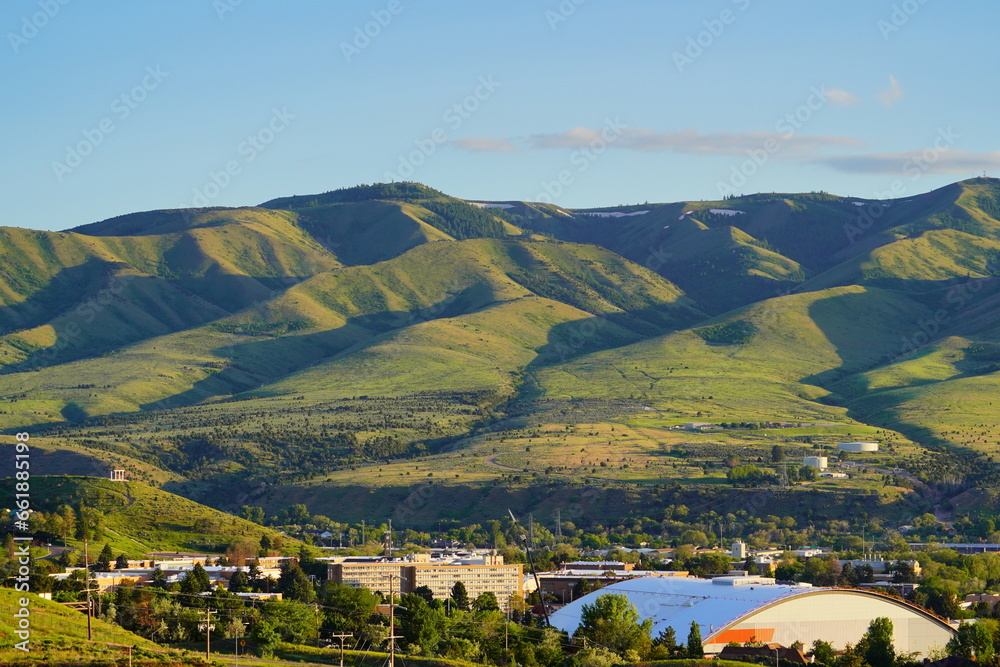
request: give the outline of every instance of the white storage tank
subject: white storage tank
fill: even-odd
[[[837,449],[849,452],[877,452],[879,448],[879,444],[875,442],[848,442],[846,443],[840,443],[837,445]]]
[[[824,456],[808,456],[803,458],[803,465],[822,471],[828,469],[828,458]]]

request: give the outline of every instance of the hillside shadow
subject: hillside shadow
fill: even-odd
[[[230,276],[213,281],[213,289],[224,296],[213,300],[191,289],[199,281],[189,278],[166,279],[149,275],[119,275],[121,265],[93,261],[86,272],[80,267],[65,269],[45,288],[39,291],[16,309],[23,316],[12,328],[8,325],[16,315],[10,307],[0,308],[0,325],[6,326],[1,335],[47,324],[52,325],[56,337],[51,345],[32,350],[24,360],[0,368],[0,375],[36,370],[72,361],[97,357],[121,347],[203,325],[256,304],[263,304],[280,293],[280,285],[294,285],[307,278],[291,277],[261,280],[248,276]],[[8,315],[6,322],[2,317],[5,310]]]
[[[842,363],[838,367],[801,378],[800,382],[832,390],[832,386],[849,378],[853,381],[862,382],[857,374],[866,371],[883,363],[899,352],[898,338],[877,348],[871,345],[881,337],[871,334],[881,323],[869,318],[872,308],[872,296],[866,292],[844,294],[817,300],[810,304],[808,310],[809,317],[833,346]],[[866,392],[869,383],[864,382],[864,386],[857,388]]]
[[[910,314],[891,313],[890,324],[908,323],[910,328],[904,328],[896,334],[884,335],[877,329],[882,325],[877,316],[880,310],[893,307],[893,303],[867,292],[849,293],[815,301],[809,307],[809,316],[835,348],[843,363],[839,367],[802,378],[802,382],[830,389],[841,382],[862,383],[852,393],[857,396],[869,387],[858,374],[895,362],[935,341],[957,333],[968,334],[968,324],[974,321],[980,326],[995,326],[996,317],[988,314],[988,319],[982,320],[981,308],[969,307],[976,303],[985,301],[988,290],[977,295],[984,282],[967,280],[960,283],[949,281],[934,282],[935,289],[920,293],[894,291],[901,301],[896,307],[900,311],[904,303],[924,310]]]
[[[0,307],[0,335],[6,335],[19,330],[34,328],[71,309],[89,293],[95,293],[102,288],[121,265],[92,258],[80,265],[64,268],[52,277],[47,284],[31,293],[25,300],[19,303]],[[29,276],[7,276],[13,282],[31,283]]]
[[[438,481],[404,482],[399,477],[398,485],[326,484],[312,486],[286,485],[247,492],[237,487],[214,494],[205,504],[227,511],[236,511],[241,504],[260,505],[270,514],[295,503],[302,503],[318,514],[333,515],[344,521],[357,522],[372,516],[391,517],[395,527],[437,531],[459,524],[484,523],[509,510],[520,518],[532,513],[536,521],[555,521],[558,512],[564,520],[568,517],[579,525],[605,524],[637,516],[651,516],[671,504],[687,506],[692,511],[709,508],[721,513],[746,511],[755,516],[773,515],[793,517],[803,524],[818,520],[840,518],[845,510],[857,513],[872,511],[864,497],[850,491],[806,488],[744,490],[721,487],[709,491],[697,486],[671,485],[667,488],[653,484],[646,486],[612,483],[587,483],[541,480],[510,483],[498,480],[449,484]],[[895,520],[913,516],[919,496],[908,494],[878,507],[877,515]]]
[[[144,410],[166,409],[191,406],[212,397],[233,395],[248,391],[305,369],[331,361],[342,355],[362,351],[381,342],[379,336],[408,327],[435,320],[473,313],[493,305],[492,294],[483,294],[483,285],[474,285],[458,293],[424,308],[410,311],[387,311],[348,319],[343,325],[335,329],[297,335],[260,334],[248,342],[212,349],[211,353],[230,360],[228,365],[200,381],[184,392],[139,406]]]
[[[682,307],[669,308],[651,306],[636,311],[612,313],[557,324],[550,328],[546,344],[538,348],[536,358],[528,365],[528,370],[565,362],[584,355],[630,345],[641,341],[666,335],[693,326],[706,317],[702,314]]]

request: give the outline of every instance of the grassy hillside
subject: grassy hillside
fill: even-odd
[[[128,344],[203,324],[273,296],[276,292],[317,273],[340,265],[333,256],[299,227],[291,214],[253,209],[207,209],[190,212],[171,211],[136,214],[87,226],[72,233],[52,233],[0,228],[0,250],[4,259],[0,275],[0,368],[8,372],[47,366],[100,354]],[[112,236],[111,234],[135,230],[138,236]]]
[[[676,288],[650,272],[598,248],[525,241],[475,241],[424,245],[388,262],[324,273],[290,288],[260,305],[199,327],[138,343],[97,358],[43,368],[35,373],[0,376],[0,395],[19,396],[0,417],[0,425],[74,421],[90,416],[143,409],[175,407],[248,391],[329,359],[336,362],[347,353],[381,344],[378,336],[414,327],[426,329],[430,322],[518,302],[472,319],[497,330],[499,342],[505,337],[501,317],[523,318],[535,334],[520,343],[527,355],[498,364],[501,374],[509,374],[535,360],[535,351],[550,354],[557,347],[563,357],[681,326],[701,317]],[[561,342],[573,334],[562,325],[598,316],[608,330],[574,347]],[[465,368],[459,358],[446,359],[444,371],[460,372]],[[497,348],[484,357],[510,358],[511,351]],[[542,318],[520,308],[553,310]],[[549,306],[537,306],[531,295],[551,299]],[[477,340],[477,348],[490,348],[490,341]]]
[[[398,256],[415,246],[430,242],[452,240],[451,236],[423,221],[420,215],[426,211],[411,204],[397,202],[369,201],[307,208],[299,210],[299,223],[345,265],[372,264]]]
[[[690,421],[789,421],[808,428],[885,429],[928,447],[989,452],[999,440],[989,426],[1000,298],[1000,185],[992,179],[972,179],[921,195],[883,202],[830,195],[763,193],[713,202],[680,202],[579,210],[515,201],[498,206],[473,205],[416,183],[378,184],[273,200],[256,207],[140,212],[58,233],[0,228],[0,430],[33,428],[42,460],[54,471],[124,467],[136,478],[231,508],[259,496],[274,504],[294,485],[307,485],[333,507],[350,499],[355,475],[374,487],[405,489],[419,472],[481,490],[496,484],[536,484],[541,474],[575,486],[590,478],[637,487],[678,479],[718,486],[723,478],[715,467],[738,441],[712,444],[707,458],[682,459],[665,454],[687,445],[668,427]],[[575,422],[594,425],[578,446],[609,448],[603,471],[596,458],[565,459],[566,440],[553,439],[534,463],[509,447],[533,447],[537,433],[562,433]],[[629,429],[629,445],[618,455],[611,428]],[[508,431],[502,446],[489,437]]]
[[[909,325],[927,312],[924,306],[900,294],[853,287],[774,298],[693,328],[611,351],[597,353],[538,371],[534,376],[542,395],[554,398],[628,396],[643,400],[657,408],[682,414],[724,419],[812,421],[847,420],[844,409],[830,404],[827,384],[839,376],[868,369],[890,353]],[[885,323],[874,331],[869,322]]]
[[[3,613],[0,622],[0,654],[4,659],[4,664],[12,664],[5,660],[21,654],[12,652],[11,646],[21,640],[14,634],[15,624],[13,614],[19,607],[19,597],[28,597],[31,616],[32,645],[37,649],[39,643],[63,640],[87,641],[87,615],[59,604],[34,595],[21,593],[9,588],[0,588],[0,607]],[[119,626],[94,618],[92,622],[92,630],[96,642],[130,645],[147,649],[159,649],[158,645],[140,636],[125,630]]]
[[[32,476],[33,506],[37,511],[51,512],[64,503],[76,507],[81,503],[104,512],[105,542],[110,543],[116,554],[122,552],[135,558],[151,552],[174,551],[205,551],[221,553],[230,544],[243,541],[258,543],[265,534],[274,540],[279,533],[267,528],[197,503],[177,495],[136,482],[113,482],[107,479],[72,476]],[[12,498],[13,482],[9,478],[0,480],[0,494]],[[295,542],[284,538],[287,545]]]
[[[310,215],[316,210],[335,205],[380,202],[399,202],[407,204],[403,212],[417,218],[440,234],[459,240],[487,237],[503,237],[513,230],[490,211],[476,207],[438,191],[416,183],[395,183],[387,184],[364,185],[332,191],[318,195],[298,196],[275,199],[261,205],[265,207],[295,211]]]
[[[971,179],[928,193],[898,200],[882,201],[840,197],[824,193],[794,194],[762,193],[716,202],[685,202],[566,212],[565,216],[528,207],[511,209],[506,212],[517,225],[576,242],[602,245],[667,277],[696,300],[702,309],[715,314],[781,293],[859,284],[914,290],[932,289],[952,278],[991,274],[995,241],[1000,230],[1000,190],[995,179]],[[919,260],[927,252],[930,268]]]

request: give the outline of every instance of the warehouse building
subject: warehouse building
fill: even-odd
[[[687,636],[692,620],[700,625],[706,655],[717,655],[729,643],[764,642],[790,646],[798,640],[808,647],[817,639],[831,642],[837,650],[858,642],[874,617],[888,617],[893,621],[895,649],[903,653],[915,652],[923,657],[944,646],[955,633],[949,623],[912,604],[872,592],[852,589],[813,588],[807,585],[776,585],[769,577],[721,577],[710,580],[692,578],[636,579],[612,585],[581,598],[554,613],[551,618],[552,625],[571,634],[579,627],[583,605],[593,603],[599,596],[610,593],[625,594],[636,607],[642,619],[653,618],[653,637],[671,625],[679,638]]]

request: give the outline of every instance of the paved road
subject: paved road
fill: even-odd
[[[49,551],[48,556],[44,556],[41,560],[51,559],[52,560],[58,559],[66,551],[73,551],[69,547],[55,546],[50,546],[45,548]]]
[[[522,471],[522,469],[498,463],[496,459],[504,454],[498,453],[487,457],[483,459],[483,462],[488,465],[491,465],[496,467],[505,469],[518,471]]]

